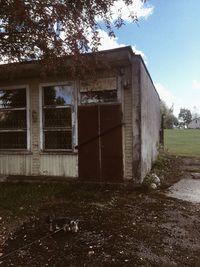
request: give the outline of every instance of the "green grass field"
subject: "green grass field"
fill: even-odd
[[[170,153],[178,155],[185,156],[200,157],[200,130],[196,129],[197,130],[191,129],[166,129],[164,133],[164,139],[165,149],[167,149]]]

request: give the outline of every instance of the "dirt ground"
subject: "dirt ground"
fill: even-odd
[[[163,180],[161,189],[153,192],[147,192],[141,188],[136,189],[116,188],[109,186],[81,186],[85,191],[83,195],[73,187],[73,191],[69,195],[59,194],[55,195],[43,202],[37,212],[28,211],[23,219],[16,218],[16,222],[9,223],[8,218],[0,217],[2,244],[0,262],[0,266],[42,266],[60,267],[69,266],[146,266],[190,266],[194,267],[200,266],[200,204],[194,204],[166,197],[163,193],[169,185],[181,178],[182,173],[179,167],[181,160],[169,158],[166,162],[160,161],[155,168]],[[66,217],[70,220],[78,220],[79,229],[77,233],[60,231],[53,233],[49,231],[48,216],[57,218]]]

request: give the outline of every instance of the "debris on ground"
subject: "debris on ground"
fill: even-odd
[[[0,209],[1,213],[0,220],[0,238],[1,242],[0,255],[0,266],[6,267],[15,266],[32,267],[55,266],[126,266],[156,266],[160,267],[169,266],[200,266],[200,205],[165,196],[163,193],[166,189],[166,185],[172,185],[178,180],[177,173],[181,173],[178,162],[168,156],[166,164],[163,158],[153,171],[161,180],[161,185],[159,190],[147,192],[125,188],[118,189],[107,186],[99,186],[77,185],[77,187],[68,185],[55,185],[49,189],[50,193],[37,204],[35,199],[40,196],[40,189],[44,196],[48,186],[44,184],[36,188],[37,195],[33,196],[31,205],[18,201],[12,212],[8,209],[10,203],[1,202]],[[67,227],[70,227],[70,222],[74,221],[78,223],[78,231],[63,231],[64,224],[56,226],[56,219],[66,218]],[[20,189],[32,194],[33,190],[32,185],[28,184]],[[53,219],[54,225],[50,232],[50,224],[47,220],[48,216]],[[167,168],[165,174],[160,167]],[[17,196],[17,185],[13,185],[15,188]],[[169,164],[172,164],[170,170]]]

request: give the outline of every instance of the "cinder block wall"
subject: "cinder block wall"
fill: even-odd
[[[123,143],[124,149],[123,147],[124,155],[124,178],[127,182],[134,178],[133,177],[133,163],[132,165],[133,159],[133,152],[132,148],[133,144],[132,134],[133,136],[132,118],[133,114],[132,103],[132,84],[131,71],[131,67],[127,67],[124,76],[122,80],[122,92],[123,96],[122,100],[123,112],[123,120],[124,124],[123,139]],[[124,85],[125,82],[125,87]]]
[[[125,157],[124,166],[124,177],[127,182],[131,180],[135,183],[140,183],[141,179],[141,110],[140,87],[140,60],[137,56],[133,55],[131,60],[132,64],[127,68],[125,78],[129,83],[129,87],[126,88],[122,88],[124,97],[122,101],[124,109],[124,124],[125,122],[124,131],[124,159]]]

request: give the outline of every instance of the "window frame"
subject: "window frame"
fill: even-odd
[[[43,83],[39,84],[39,93],[40,121],[40,150],[45,153],[64,153],[62,152],[70,153],[75,152],[75,148],[77,141],[76,121],[76,108],[75,99],[77,99],[77,95],[76,91],[75,82],[73,81],[65,81],[61,82],[57,82]],[[69,107],[71,108],[71,148],[69,149],[59,149],[61,148],[53,149],[46,149],[45,147],[44,134],[44,101],[43,88],[46,87],[50,87],[53,86],[70,86],[72,89],[72,103],[70,104],[65,105],[51,106],[49,104],[49,108],[59,108],[63,109]],[[59,129],[59,127],[56,128]]]
[[[7,90],[9,91],[21,89],[25,89],[26,91],[26,107],[24,108],[19,107],[13,108],[6,108],[3,110],[26,110],[26,130],[16,129],[11,129],[1,130],[0,128],[0,132],[21,132],[26,131],[26,148],[0,148],[0,152],[4,152],[8,151],[9,152],[14,151],[18,152],[22,151],[30,151],[30,90],[28,85],[26,84],[22,84],[22,85],[4,86],[0,87],[0,90]],[[1,111],[1,107],[0,109]]]

